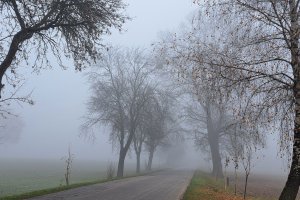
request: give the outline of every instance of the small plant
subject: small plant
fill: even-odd
[[[224,187],[226,191],[227,189],[227,188],[229,185],[229,179],[227,175],[227,170],[226,169],[228,168],[230,161],[229,157],[227,156],[226,155],[225,163],[224,178]]]
[[[243,196],[245,200],[246,199],[247,191],[248,179],[251,171],[252,165],[251,160],[252,162],[252,154],[253,154],[252,150],[250,146],[246,146],[246,149],[244,153],[244,158],[243,156],[242,162],[245,173],[245,181],[244,192]]]
[[[70,180],[71,170],[72,164],[74,157],[73,153],[72,155],[71,152],[70,147],[69,145],[68,152],[68,156],[66,157],[61,158],[64,159],[66,164],[66,170],[64,175],[65,181],[67,186],[69,186]]]
[[[234,192],[236,196],[237,194],[237,184],[238,176],[237,171],[239,167],[239,161],[237,156],[235,156],[234,161],[234,166],[235,170],[234,171],[235,181],[234,185],[235,183],[234,188]]]
[[[107,178],[108,180],[112,180],[114,178],[115,174],[115,166],[113,162],[110,162],[110,163],[107,168]]]

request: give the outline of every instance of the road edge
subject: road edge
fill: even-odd
[[[192,179],[194,177],[195,171],[194,171],[187,180],[183,188],[182,187],[182,191],[181,191],[177,200],[183,200],[183,199],[188,187],[189,186]]]

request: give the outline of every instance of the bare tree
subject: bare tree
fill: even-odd
[[[234,190],[235,196],[237,193],[238,175],[237,170],[238,172],[239,164],[240,160],[242,160],[243,152],[243,147],[244,143],[243,140],[243,136],[239,130],[238,132],[238,128],[241,126],[237,124],[232,128],[233,130],[233,134],[230,135],[229,142],[228,141],[229,146],[227,146],[227,150],[233,162],[234,166]]]
[[[283,200],[294,200],[298,193],[300,182],[299,162],[300,158],[300,142],[299,138],[300,114],[299,92],[300,84],[299,74],[300,70],[299,47],[300,30],[299,21],[300,8],[298,0],[278,1],[268,0],[264,1],[256,0],[251,1],[241,0],[227,0],[223,1],[213,1],[207,2],[207,12],[212,20],[225,22],[226,26],[220,26],[214,30],[219,34],[226,37],[218,39],[218,44],[227,43],[227,51],[224,49],[209,49],[218,58],[210,59],[209,63],[214,63],[214,65],[220,67],[220,72],[224,78],[231,80],[231,84],[242,85],[248,93],[246,96],[247,108],[255,108],[259,112],[254,112],[257,119],[266,124],[272,122],[279,122],[280,126],[272,124],[273,128],[280,129],[282,134],[280,140],[283,148],[289,149],[292,142],[293,148],[293,152],[288,179],[279,199]],[[225,35],[220,30],[227,27],[232,27],[231,33]]]
[[[187,93],[192,96],[192,99],[196,99],[197,101],[190,105],[185,107],[185,114],[182,116],[185,117],[192,127],[197,127],[192,130],[195,134],[195,141],[196,145],[210,154],[213,166],[212,175],[216,177],[223,177],[221,149],[222,141],[223,137],[227,137],[228,132],[224,131],[235,122],[228,120],[228,111],[227,106],[229,103],[228,96],[224,95],[219,87],[219,83],[210,81],[211,77],[211,73],[206,68],[214,67],[210,65],[207,65],[202,68],[202,58],[194,58],[190,56],[194,51],[197,51],[197,47],[193,47],[194,40],[191,41],[187,40],[182,40],[181,35],[177,34],[168,34],[162,40],[158,47],[166,59],[165,63],[174,68],[178,71],[180,81],[189,88]],[[182,37],[187,36],[186,32],[184,32]],[[207,147],[210,149],[207,151]]]
[[[135,150],[136,156],[136,173],[140,173],[141,166],[140,163],[140,159],[143,148],[143,145],[146,139],[147,127],[146,125],[147,121],[146,109],[144,107],[143,109],[143,113],[140,118],[140,122],[138,126],[135,134],[133,138],[134,152]]]
[[[149,153],[147,165],[147,169],[149,172],[152,168],[152,165],[154,154],[158,147],[159,146],[166,145],[169,137],[172,132],[174,132],[173,123],[175,124],[174,117],[172,116],[172,112],[171,108],[173,99],[169,96],[162,92],[154,98],[152,98],[151,109],[148,116],[148,120],[146,132],[146,138],[145,145],[146,143],[146,148]]]
[[[244,187],[243,198],[246,199],[247,192],[248,180],[251,170],[252,166],[252,161],[251,163],[252,159],[253,155],[252,155],[253,153],[251,147],[247,146],[246,147],[244,150],[244,154],[242,160],[243,167],[245,171],[245,182]]]
[[[21,88],[23,86],[21,86],[16,89],[11,89],[11,90],[15,90],[11,92],[9,88],[7,91],[6,89],[7,95],[6,93],[5,98],[0,98],[0,118],[4,119],[16,116],[13,112],[11,108],[15,103],[26,103],[30,105],[34,105],[34,101],[31,99],[31,95],[30,94],[19,96],[17,96],[17,94]]]
[[[195,134],[195,143],[203,150],[209,148],[208,152],[211,156],[213,168],[212,173],[216,178],[223,176],[221,149],[222,138],[225,134],[225,130],[234,122],[227,120],[228,111],[227,107],[228,101],[228,96],[223,94],[222,90],[220,90],[219,85],[223,80],[221,79],[214,82],[210,81],[211,77],[211,74],[209,70],[214,65],[203,65],[202,55],[193,57],[201,47],[197,46],[202,38],[202,36],[197,33],[193,24],[194,18],[184,28],[180,34],[175,34],[169,33],[165,35],[157,46],[159,53],[164,55],[166,65],[174,68],[178,73],[178,78],[184,87],[189,87],[188,92],[197,102],[191,106],[186,106],[186,113],[184,117],[189,121],[192,126],[197,128],[192,130]]]
[[[99,72],[96,71],[91,73],[90,76],[92,83],[93,96],[92,96],[88,105],[88,111],[87,120],[83,127],[83,131],[100,123],[109,125],[111,128],[111,133],[110,137],[112,142],[114,143],[118,142],[119,152],[119,158],[117,176],[122,178],[124,169],[124,163],[126,155],[130,147],[137,130],[143,107],[147,101],[150,93],[151,93],[147,78],[148,74],[147,65],[148,67],[147,60],[140,49],[122,50],[115,48],[108,50],[98,64],[103,72]]]
[[[248,51],[242,51],[241,47],[236,45],[237,41],[244,39],[242,34],[233,32],[239,28],[239,24],[232,26],[227,20],[229,19],[213,18],[214,14],[212,11],[211,20],[206,14],[206,10],[201,10],[195,14],[189,22],[179,33],[171,34],[173,33],[166,34],[157,47],[166,59],[166,64],[175,68],[181,81],[190,87],[190,91],[199,103],[198,109],[192,108],[188,108],[187,117],[192,121],[198,123],[195,133],[196,143],[207,148],[207,143],[209,145],[213,163],[213,174],[216,176],[223,175],[220,149],[224,148],[228,148],[228,143],[233,142],[232,137],[238,132],[241,138],[246,132],[253,133],[251,141],[257,141],[256,145],[263,145],[264,137],[258,132],[271,124],[270,120],[279,109],[286,119],[290,119],[287,111],[281,107],[291,105],[284,101],[289,99],[290,95],[282,85],[274,83],[271,75],[265,80],[261,81],[262,77],[249,68],[243,71],[237,70],[236,66],[241,67],[241,60],[249,55],[254,56]],[[237,23],[233,17],[228,20],[233,23]],[[234,160],[238,161],[238,155],[234,155]],[[243,33],[248,31],[243,28]],[[241,128],[234,129],[237,125]]]
[[[186,106],[186,112],[185,117],[188,123],[191,125],[192,129],[191,131],[194,133],[194,138],[196,146],[204,152],[208,152],[211,156],[212,162],[213,167],[212,174],[215,178],[223,177],[221,152],[222,148],[223,138],[228,136],[225,130],[233,122],[227,120],[225,113],[224,107],[217,105],[208,99],[204,102],[199,104],[199,101],[191,104],[193,105]]]
[[[115,166],[113,162],[110,162],[108,166],[107,167],[107,178],[108,180],[112,180],[114,178],[115,174]]]
[[[112,26],[119,29],[127,18],[122,12],[125,6],[121,0],[51,0],[47,1],[31,0],[0,0],[0,7],[1,16],[0,47],[0,93],[3,94],[4,82],[4,78],[6,78],[6,83],[14,85],[18,84],[17,68],[22,64],[29,67],[36,71],[46,67],[51,67],[51,63],[49,57],[49,52],[53,53],[62,67],[65,67],[61,59],[63,54],[67,57],[72,57],[77,70],[81,70],[90,58],[95,60],[97,56],[97,49],[101,44],[101,36],[104,34],[109,34]]]
[[[227,174],[227,169],[229,165],[230,161],[230,160],[228,156],[225,157],[224,170],[224,188],[226,191],[229,185],[229,178]]]
[[[71,149],[69,145],[68,152],[68,156],[61,159],[64,159],[65,163],[66,163],[65,174],[64,174],[66,185],[69,186],[71,173],[71,169],[74,158],[74,156],[71,152]]]

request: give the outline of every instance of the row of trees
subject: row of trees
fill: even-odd
[[[88,113],[82,129],[86,134],[97,133],[97,128],[95,131],[95,125],[108,125],[110,128],[110,139],[114,146],[118,148],[119,152],[119,157],[117,174],[118,178],[123,176],[125,158],[130,148],[134,149],[136,154],[137,164],[136,171],[140,173],[140,159],[143,146],[149,153],[149,158],[147,164],[147,169],[151,171],[152,162],[154,153],[158,146],[166,142],[168,138],[170,124],[173,123],[173,118],[171,113],[172,99],[170,95],[153,83],[154,78],[149,60],[141,50],[137,49],[133,49],[111,48],[102,54],[101,58],[88,77],[91,82],[92,95],[88,104]]]
[[[188,131],[193,133],[195,143],[198,148],[209,155],[212,161],[212,175],[218,178],[223,178],[223,168],[222,164],[226,157],[230,157],[234,162],[236,167],[246,156],[248,148],[253,151],[265,145],[265,135],[259,133],[260,128],[260,124],[254,123],[255,116],[250,112],[244,112],[244,110],[248,111],[246,98],[242,95],[248,94],[247,88],[243,87],[232,87],[232,80],[224,79],[219,66],[212,62],[220,57],[211,50],[213,44],[221,37],[214,27],[221,22],[211,20],[199,10],[177,33],[168,33],[164,35],[156,46],[156,50],[161,54],[156,57],[163,56],[165,68],[175,69],[178,72],[180,81],[188,94],[192,96],[193,101],[186,103],[183,116],[185,120],[189,125]]]
[[[246,155],[238,156],[231,150],[234,160],[238,158],[247,158],[248,149],[254,150],[259,146],[263,146],[263,138],[267,133],[280,132],[280,139],[281,149],[289,151],[293,145],[292,159],[289,176],[280,198],[285,200],[296,199],[300,183],[299,169],[300,151],[299,129],[300,119],[299,104],[300,72],[299,68],[300,56],[299,46],[300,28],[299,23],[300,1],[296,0],[280,1],[268,0],[264,1],[256,0],[251,1],[241,0],[215,0],[211,1],[198,1],[201,8],[194,16],[189,24],[176,34],[171,33],[161,40],[157,47],[166,58],[166,63],[177,68],[181,77],[189,82],[195,95],[206,115],[198,117],[208,125],[204,134],[210,141],[209,132],[220,132],[213,134],[217,142],[221,135],[230,132],[229,142],[233,141],[230,149],[240,148],[249,143],[250,148],[242,148]],[[210,145],[214,165],[219,165],[219,155],[214,153],[214,148]],[[212,104],[216,113],[215,123],[210,123],[211,113],[206,111],[211,110]],[[211,124],[218,124],[220,127],[211,128]],[[218,169],[214,167],[214,173],[220,173]],[[191,113],[193,117],[195,113]]]

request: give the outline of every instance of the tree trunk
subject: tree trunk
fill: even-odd
[[[213,168],[212,173],[213,176],[217,178],[223,178],[222,163],[220,154],[219,149],[219,141],[216,134],[214,133],[208,133],[209,143],[211,152]]]
[[[288,177],[287,181],[283,190],[280,196],[279,200],[294,200],[296,199],[299,188],[300,174],[299,164],[300,160],[299,161],[300,151],[300,130],[299,123],[298,124],[297,122],[295,129],[295,134],[293,148],[293,152],[292,163]],[[300,112],[298,112],[298,116],[295,121],[298,121],[299,122],[300,118]]]
[[[237,194],[237,170],[235,167],[235,181],[234,192],[236,196]]]
[[[31,32],[26,30],[22,30],[15,34],[14,36],[10,46],[8,52],[6,56],[0,65],[0,98],[1,100],[1,96],[2,90],[4,86],[2,82],[2,80],[6,71],[11,65],[19,49],[19,45],[25,41],[25,40],[29,39],[33,36],[33,32]]]
[[[154,150],[152,150],[149,152],[149,156],[147,170],[150,171],[151,171],[152,167],[152,162],[154,154]]]
[[[213,120],[209,100],[207,100],[206,104],[207,124],[208,140],[211,152],[212,161],[213,167],[212,175],[218,179],[219,178],[223,178],[222,163],[220,154],[219,149],[219,134],[217,130],[216,125]]]
[[[294,1],[289,1],[290,6],[291,34],[290,32],[291,38],[290,37],[291,50],[291,64],[293,69],[294,81],[294,87],[295,113],[294,130],[293,151],[292,162],[289,173],[287,181],[283,190],[280,196],[279,200],[295,200],[299,189],[300,181],[300,63],[299,40],[299,34],[298,9],[297,9]]]
[[[117,177],[121,178],[122,176],[123,178],[124,170],[124,166],[126,154],[126,151],[122,148],[120,151],[118,164]]]
[[[137,174],[140,173],[140,156],[141,152],[136,152],[137,163],[136,164],[136,172]]]
[[[247,188],[247,185],[248,181],[249,173],[246,172],[245,182],[244,191],[244,196],[243,194],[244,200],[246,199]]]

